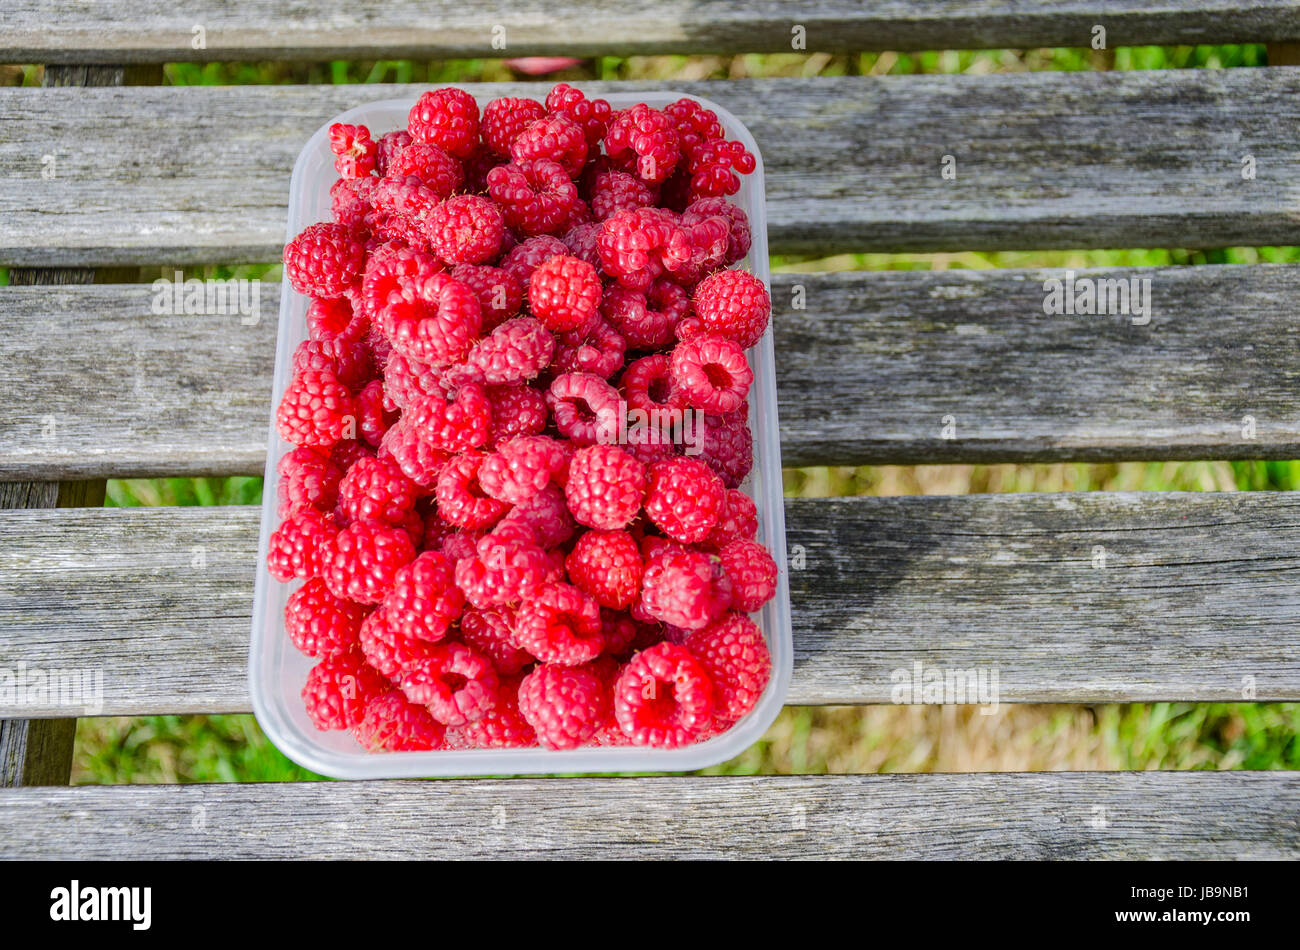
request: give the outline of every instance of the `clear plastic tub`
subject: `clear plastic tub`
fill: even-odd
[[[276,525],[276,464],[292,447],[277,436],[273,412],[289,379],[292,352],[305,337],[308,300],[285,285],[282,292],[250,648],[250,690],[256,718],[270,739],[288,757],[308,769],[333,777],[359,779],[554,773],[693,770],[726,761],[759,739],[779,712],[787,692],[793,659],[773,344],[770,330],[748,354],[755,376],[750,402],[756,466],[742,489],[756,501],[760,523],[758,539],[769,548],[779,567],[777,595],[755,617],[767,640],[773,663],[771,681],[754,709],[727,732],[703,743],[672,751],[640,747],[588,748],[566,751],[541,749],[398,752],[367,752],[346,731],[319,732],[308,718],[299,693],[314,661],[298,653],[283,630],[283,610],[292,587],[272,579],[265,566],[268,540]],[[415,98],[386,100],[351,109],[326,122],[308,141],[296,161],[291,180],[287,240],[309,224],[330,218],[329,188],[336,177],[326,132],[332,122],[364,123],[377,135],[404,126]],[[742,178],[741,191],[731,199],[748,213],[754,237],[749,257],[740,263],[770,285],[762,156],[749,131],[729,111],[706,99],[697,100],[717,114],[731,139],[740,139],[758,160],[755,172]],[[616,109],[642,102],[661,107],[683,96],[668,92],[607,93],[606,97]]]

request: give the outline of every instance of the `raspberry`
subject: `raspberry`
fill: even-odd
[[[285,609],[285,630],[296,648],[306,656],[322,658],[349,651],[356,646],[365,611],[360,605],[335,597],[320,578],[312,578],[288,597]]]
[[[735,194],[740,188],[740,179],[732,170],[747,174],[753,172],[757,166],[756,158],[740,142],[714,140],[691,146],[686,152],[685,168],[690,177],[686,195],[689,203],[701,199]]]
[[[406,146],[388,167],[386,177],[399,180],[413,178],[439,198],[448,198],[461,188],[465,179],[461,164],[436,145],[425,143],[417,143]]]
[[[325,341],[340,338],[355,340],[362,339],[369,324],[362,315],[356,313],[346,296],[328,299],[315,299],[309,307],[306,316],[310,336],[312,340]]]
[[[597,444],[578,449],[574,454],[565,491],[570,510],[578,522],[599,530],[613,531],[624,528],[636,518],[646,491],[647,475],[645,466],[617,445]]]
[[[464,189],[466,193],[483,195],[487,193],[486,175],[502,161],[502,157],[493,152],[490,148],[480,144],[473,154],[463,161],[465,180]],[[513,246],[515,242],[508,232],[503,250]]]
[[[775,561],[765,547],[755,541],[742,539],[733,541],[721,548],[717,554],[732,585],[731,608],[744,613],[752,613],[757,611],[776,594],[778,568]]]
[[[622,611],[602,608],[602,633],[604,640],[604,658],[610,658],[628,653],[639,632],[639,626],[628,614]]]
[[[728,247],[721,266],[730,266],[741,260],[749,253],[752,239],[749,221],[744,210],[720,197],[714,198],[702,198],[690,204],[681,216],[681,223],[685,226],[693,225],[709,217],[721,217],[726,220],[729,228]]]
[[[473,97],[464,91],[451,88],[444,88],[424,93],[410,111],[408,118],[408,128],[414,142],[434,143],[457,158],[465,159],[475,151],[479,138],[479,109]]]
[[[439,203],[439,196],[414,177],[381,179],[375,184],[370,196],[376,216],[376,236],[425,252],[429,251],[429,241],[425,231],[426,220]]]
[[[575,525],[562,491],[557,485],[550,484],[528,501],[512,509],[497,525],[498,529],[519,526],[528,528],[536,538],[539,545],[546,549],[551,549],[566,543],[575,531]]]
[[[514,675],[534,661],[531,655],[514,645],[511,629],[513,622],[513,611],[506,607],[490,607],[481,609],[471,608],[466,610],[461,618],[459,633],[466,645],[492,660],[497,671],[504,676]]]
[[[690,224],[680,223],[678,233],[684,245],[684,256],[679,256],[675,246],[672,255],[665,257],[665,267],[674,281],[685,286],[693,287],[704,277],[719,269],[726,258],[730,244],[730,225],[726,217],[712,216],[699,219]]]
[[[411,144],[412,138],[409,132],[404,129],[400,129],[387,133],[379,138],[377,145],[377,170],[380,176],[386,175],[388,169],[407,146]]]
[[[614,686],[614,713],[621,730],[637,745],[665,748],[675,748],[697,741],[710,723],[713,712],[713,684],[704,666],[684,647],[668,643],[662,643],[637,654],[625,667]]]
[[[575,177],[580,173],[587,158],[588,146],[584,130],[565,114],[559,113],[546,116],[531,123],[513,139],[510,145],[510,157],[516,164],[535,159],[546,159],[560,164],[570,177]]]
[[[440,474],[436,486],[436,497],[439,511],[445,520],[459,527],[472,529],[489,527],[503,516],[510,506],[486,495],[478,481],[478,472],[485,455],[480,452],[465,452],[447,463]]]
[[[403,473],[394,460],[377,458],[359,459],[350,469],[339,484],[338,501],[340,510],[349,521],[373,521],[389,524],[399,524],[414,507],[420,494],[419,487]]]
[[[548,390],[546,398],[559,431],[576,445],[589,445],[604,440],[610,440],[617,434],[620,406],[618,393],[608,382],[591,373],[565,373],[555,377]]]
[[[308,371],[326,371],[335,375],[342,384],[355,392],[363,387],[373,375],[374,369],[369,348],[362,342],[343,337],[323,341],[310,339],[302,341],[295,350],[291,362],[291,372],[296,376]]]
[[[481,141],[498,156],[508,157],[510,153],[510,144],[531,123],[545,116],[547,109],[540,103],[532,99],[508,97],[491,100],[483,110],[480,126]]]
[[[592,738],[609,717],[610,699],[607,687],[596,674],[586,669],[544,664],[526,676],[519,687],[518,702],[520,713],[533,728],[541,745],[553,749],[570,749],[579,747]]]
[[[680,343],[673,350],[670,362],[670,371],[674,396],[681,401],[701,411],[720,414],[736,411],[745,401],[754,377],[740,345],[732,340],[715,334],[704,334]]]
[[[654,463],[649,467],[645,506],[646,514],[669,538],[688,544],[702,542],[718,522],[724,503],[725,484],[704,462],[688,457],[678,457]]]
[[[594,329],[585,333],[581,329],[560,335],[551,367],[554,372],[561,373],[579,372],[588,373],[607,380],[624,367],[627,344],[622,335],[603,319],[597,318]]]
[[[573,584],[590,595],[603,607],[625,609],[635,601],[640,591],[643,566],[637,542],[625,531],[592,531],[583,533],[566,559],[566,569]]]
[[[313,508],[302,508],[290,514],[269,537],[267,559],[268,569],[273,577],[286,582],[296,578],[310,579],[321,574],[323,565],[322,554],[324,546],[334,536],[335,528],[328,516]]]
[[[717,524],[706,539],[705,544],[714,549],[718,549],[735,540],[753,540],[756,536],[758,527],[757,510],[755,503],[745,494],[733,488],[729,488],[726,493],[723,509]]]
[[[562,240],[570,255],[586,262],[597,268],[601,267],[598,243],[601,227],[600,223],[592,222],[577,225],[573,227],[564,234]]]
[[[334,164],[338,173],[345,179],[360,178],[370,175],[375,169],[377,162],[377,143],[372,141],[369,129],[363,126],[335,123],[327,130],[331,150],[337,157]]]
[[[516,317],[501,324],[487,337],[477,343],[467,359],[468,366],[479,372],[487,383],[497,385],[524,382],[535,378],[551,361],[555,347],[555,339],[542,323],[529,317]]]
[[[365,618],[359,629],[359,646],[367,662],[383,675],[390,678],[396,676],[403,670],[428,657],[433,649],[433,644],[427,641],[402,634],[393,627],[384,608],[380,607]]]
[[[548,329],[559,332],[572,330],[590,320],[597,312],[600,306],[602,285],[595,268],[586,262],[568,255],[555,255],[535,269],[530,278],[528,294],[529,303],[533,312]]]
[[[629,410],[663,414],[682,407],[674,395],[668,355],[656,354],[638,359],[628,366],[621,380],[621,387]]]
[[[767,328],[770,317],[770,300],[766,288],[761,280],[749,273],[735,270],[723,270],[704,279],[695,289],[693,303],[703,331],[716,333],[729,338],[746,348],[756,344]]]
[[[630,348],[645,350],[662,348],[672,341],[675,329],[689,309],[689,298],[683,288],[665,279],[660,279],[653,282],[644,293],[616,285],[606,289],[602,302],[601,313],[624,337]]]
[[[732,723],[747,714],[757,702],[770,679],[771,659],[767,645],[759,628],[747,617],[740,613],[730,612],[709,627],[691,634],[684,645],[698,660],[713,682],[714,716]]]
[[[609,123],[613,115],[613,111],[608,101],[601,99],[588,100],[582,92],[563,82],[554,86],[546,98],[545,108],[549,112],[565,115],[582,129],[590,152],[594,154],[598,144],[605,135]]]
[[[426,751],[444,748],[445,728],[434,720],[426,707],[410,702],[398,689],[391,690],[373,698],[366,704],[363,719],[352,728],[353,735],[362,746],[371,751]]]
[[[411,423],[418,437],[431,447],[450,452],[463,452],[484,444],[490,434],[491,422],[491,409],[484,387],[476,383],[470,383],[459,387],[451,397],[439,395],[415,399],[408,410]]]
[[[688,630],[701,629],[721,615],[730,605],[732,593],[731,584],[717,557],[676,545],[672,545],[646,557],[642,583],[641,608],[646,616]]]
[[[443,392],[439,373],[433,368],[399,353],[393,353],[384,367],[384,383],[386,399],[396,408],[407,411],[416,400],[433,396],[443,397]]]
[[[725,134],[716,114],[702,106],[698,101],[688,98],[681,98],[663,109],[664,113],[671,119],[678,132],[683,148],[690,148],[703,142],[722,139]]]
[[[279,501],[278,515],[282,518],[301,508],[312,507],[325,511],[333,508],[337,498],[338,484],[344,473],[327,455],[313,448],[298,448],[284,455],[277,464],[277,494]]]
[[[486,457],[479,471],[479,482],[490,496],[513,505],[521,504],[537,494],[553,477],[568,472],[569,454],[559,442],[546,436],[526,436],[507,441]]]
[[[409,533],[403,529],[373,522],[355,522],[321,544],[321,574],[332,593],[340,597],[368,604],[378,604],[392,586],[396,571],[415,558],[415,549]]]
[[[379,458],[392,458],[405,476],[423,489],[433,489],[439,473],[450,457],[449,453],[431,446],[421,439],[408,418],[401,419],[385,433],[379,448]]]
[[[357,396],[358,420],[358,427],[360,434],[366,443],[376,448],[380,445],[385,434],[397,422],[397,413],[387,408],[382,381],[374,380],[365,386]]]
[[[594,179],[590,201],[590,205],[593,217],[598,221],[603,221],[621,210],[631,210],[654,205],[655,195],[651,188],[635,176],[619,171],[611,170],[598,174]]]
[[[523,300],[523,288],[511,274],[500,268],[488,265],[458,264],[451,272],[452,278],[464,284],[472,290],[479,300],[481,315],[481,328],[483,332],[489,332],[520,312]]]
[[[400,687],[409,700],[427,706],[434,720],[455,727],[480,718],[495,704],[499,679],[490,661],[463,644],[446,641],[433,647],[430,656],[415,663],[401,674]]]
[[[331,215],[334,222],[345,228],[359,241],[373,230],[378,218],[372,204],[373,191],[378,179],[369,176],[360,178],[339,178],[330,188]]]
[[[445,273],[435,273],[422,280],[418,286],[418,297],[413,301],[399,300],[390,303],[380,314],[380,323],[396,350],[417,361],[432,364],[446,364],[463,359],[478,336],[481,323],[481,313],[477,296],[470,288]]]
[[[487,393],[491,408],[492,420],[490,443],[495,444],[520,435],[539,434],[545,427],[549,416],[544,396],[532,387],[522,384],[488,385]]]
[[[339,442],[330,449],[330,458],[344,473],[361,458],[372,457],[377,453],[365,443],[355,439],[347,439]]]
[[[617,211],[603,222],[598,240],[598,246],[603,270],[629,289],[644,291],[664,272],[664,254],[675,253],[685,259],[689,257],[689,250],[675,220],[669,213],[656,208]]]
[[[554,161],[540,159],[517,164],[512,163],[495,167],[487,176],[488,190],[493,200],[499,205],[506,224],[520,234],[529,235],[554,234],[565,226],[579,205],[578,191],[561,165]]]
[[[481,539],[483,532],[475,530],[467,531],[453,530],[453,532],[444,536],[438,549],[451,561],[457,564],[463,560],[475,556],[477,541]]]
[[[305,295],[324,298],[340,297],[360,276],[364,265],[365,248],[356,239],[352,231],[337,223],[328,222],[309,225],[285,247],[283,254],[284,273],[295,290]]]
[[[402,635],[427,641],[437,641],[443,638],[452,624],[460,617],[464,607],[464,597],[453,576],[453,564],[440,552],[426,551],[395,573],[393,585],[384,598],[384,609],[391,627]]]
[[[555,582],[541,585],[521,604],[515,616],[514,642],[542,662],[567,666],[576,666],[598,657],[604,647],[599,606],[592,597],[570,584]]]
[[[447,731],[447,747],[463,749],[490,748],[523,748],[536,747],[538,743],[535,731],[520,711],[518,698],[520,678],[516,676],[500,679],[494,706],[478,719]]]
[[[489,199],[475,195],[458,195],[444,201],[430,212],[426,220],[426,229],[431,245],[440,258],[450,263],[484,263],[499,255],[504,238],[505,224],[500,209]]]
[[[544,551],[536,544],[534,535],[529,529],[519,533],[509,529],[505,534],[489,534],[478,540],[473,556],[461,559],[455,566],[455,582],[470,602],[480,608],[516,604],[531,596],[547,578],[549,563]]]
[[[631,159],[638,178],[651,184],[661,183],[671,175],[680,157],[680,140],[672,120],[662,112],[644,104],[638,104],[617,114],[611,123],[604,139],[606,154],[613,159]]]
[[[567,246],[556,237],[549,235],[538,235],[525,240],[505,254],[499,266],[513,275],[522,287],[528,287],[531,276],[534,270],[552,256],[568,254]]]
[[[308,716],[319,731],[351,728],[362,720],[367,703],[386,689],[386,684],[381,676],[364,662],[359,653],[354,651],[336,655],[321,661],[308,674],[302,693]]]
[[[753,467],[753,438],[747,422],[747,408],[722,416],[705,416],[703,434],[700,456],[722,479],[727,488],[738,488]]]

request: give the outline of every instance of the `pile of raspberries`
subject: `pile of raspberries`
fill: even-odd
[[[295,647],[316,660],[302,693],[310,719],[321,730],[348,730],[370,750],[609,746],[679,747],[721,734],[754,706],[769,680],[771,661],[763,635],[749,617],[776,593],[777,564],[759,542],[755,502],[738,489],[754,463],[747,402],[753,375],[744,354],[768,328],[771,301],[761,279],[730,267],[748,254],[751,237],[745,212],[726,200],[756,163],[740,143],[727,141],[715,114],[686,98],[660,110],[641,104],[619,111],[562,83],[544,101],[499,97],[481,111],[470,94],[449,88],[425,93],[411,111],[407,127],[373,139],[365,126],[337,124],[328,130],[340,178],[331,189],[333,220],[309,226],[284,249],[285,274],[295,290],[309,297],[309,338],[298,347],[276,417],[279,434],[295,446],[277,464],[280,525],[269,540],[268,568],[275,579],[302,582],[288,598],[284,625]],[[665,420],[696,412],[704,430],[692,446],[653,425],[614,440],[614,415],[635,410]]]

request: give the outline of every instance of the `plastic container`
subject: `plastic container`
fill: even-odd
[[[779,712],[787,692],[793,659],[773,345],[770,330],[748,354],[755,376],[750,402],[756,466],[741,488],[755,500],[760,522],[758,539],[769,548],[779,567],[777,595],[755,617],[767,640],[773,665],[770,683],[754,709],[727,732],[703,743],[672,751],[642,747],[584,748],[568,751],[541,749],[404,752],[367,752],[346,731],[319,732],[308,718],[299,694],[314,660],[298,654],[283,630],[284,605],[293,587],[274,580],[266,569],[267,540],[276,527],[276,463],[292,447],[277,435],[273,412],[289,380],[291,355],[307,334],[305,317],[308,301],[285,284],[281,300],[267,464],[265,475],[250,654],[250,690],[256,717],[269,738],[288,757],[308,769],[333,777],[359,779],[552,773],[693,770],[726,761],[759,739]],[[335,122],[366,124],[376,136],[404,125],[415,98],[386,100],[350,109],[327,122],[309,139],[296,161],[292,176],[286,241],[309,224],[330,218],[329,186],[337,179],[326,131]],[[757,170],[742,179],[741,191],[731,199],[748,213],[753,233],[751,253],[741,264],[770,285],[762,157],[750,133],[731,113],[709,100],[694,98],[717,114],[731,139],[741,140],[757,159]],[[605,95],[615,108],[625,108],[641,101],[660,108],[683,96],[667,92],[630,92]]]

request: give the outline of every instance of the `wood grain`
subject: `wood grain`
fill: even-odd
[[[1077,247],[1193,247],[1300,243],[1300,68],[782,79],[672,84],[674,88],[715,99],[749,124],[766,162],[771,248],[775,253]],[[310,134],[345,108],[388,97],[414,96],[420,87],[364,86],[125,87],[96,90],[0,88],[0,177],[14,184],[0,192],[0,267],[272,261],[281,255],[291,164]],[[477,89],[485,96],[537,94],[537,85],[499,84]],[[42,179],[42,156],[57,155],[58,177]],[[1241,161],[1253,155],[1258,175],[1244,181]],[[121,140],[165,145],[145,151],[120,148]],[[942,177],[943,156],[953,156],[956,179]],[[621,91],[648,87],[626,82]]]
[[[1300,699],[1300,584],[1300,502],[1293,493],[1065,493],[976,496],[788,500],[787,515],[796,662],[788,702],[795,704],[885,703],[912,698],[894,690],[917,670],[996,672],[1000,702],[1223,701]],[[0,513],[0,665],[101,672],[104,715],[248,711],[246,672],[257,527],[256,508],[164,508]],[[0,708],[0,715],[63,716],[82,712],[52,704]]]
[[[1294,859],[1300,851],[1300,775],[1293,772],[1000,773],[996,774],[602,778],[100,787],[17,790],[0,795],[0,836],[3,858],[97,860],[205,858],[440,859],[952,859],[1091,860]]]
[[[1015,270],[814,274],[777,274],[773,283],[783,460],[786,465],[1202,458],[1292,458],[1300,456],[1300,414],[1293,396],[1300,379],[1300,340],[1293,301],[1300,299],[1300,267],[1292,265],[1080,270],[1077,278],[1150,282],[1153,313],[1144,326],[1122,317],[1043,315],[1043,282],[1065,272]],[[280,285],[263,285],[257,323],[248,326],[240,316],[154,315],[150,287],[137,285],[0,289],[0,385],[12,398],[0,424],[0,478],[132,477],[261,473],[264,464]],[[945,438],[945,417],[953,418],[952,438]],[[81,342],[95,338],[94,360]]]
[[[535,0],[518,0],[505,9],[441,0],[366,0],[348,5],[346,13],[321,2],[300,3],[290,9],[272,0],[237,0],[177,7],[159,0],[103,0],[91,5],[72,0],[13,0],[0,41],[0,60],[12,62],[112,62],[253,59],[459,58],[543,55],[572,56],[791,51],[792,23],[805,26],[808,51],[1090,46],[1093,25],[1105,25],[1107,46],[1280,41],[1300,37],[1300,8],[1291,0],[1234,4],[1219,0],[1050,2],[1037,0],[1010,5],[989,0],[856,3],[836,0],[801,9],[775,0],[665,0],[649,5],[623,0],[572,2],[559,6]],[[505,48],[493,47],[493,27],[504,27]],[[195,25],[204,26],[204,48],[194,48]]]

